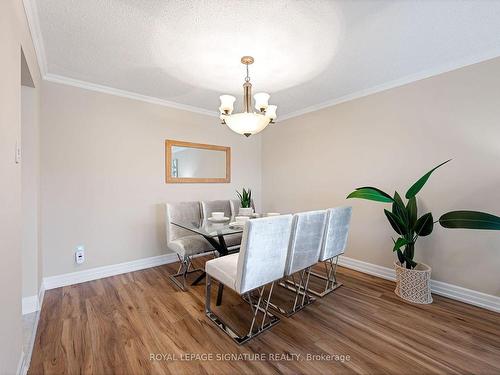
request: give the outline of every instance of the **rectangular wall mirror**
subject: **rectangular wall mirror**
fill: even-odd
[[[171,140],[166,140],[165,144],[166,166],[166,183],[230,183],[231,158],[230,147]]]

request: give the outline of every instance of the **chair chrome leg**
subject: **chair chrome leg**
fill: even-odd
[[[186,284],[186,275],[196,272],[204,272],[204,270],[199,268],[191,269],[192,263],[192,257],[188,256],[182,258],[178,255],[180,263],[177,273],[169,275],[169,277],[173,283],[183,291],[187,291]],[[181,280],[183,281],[179,281],[179,277]]]
[[[247,296],[253,315],[248,332],[244,335],[239,335],[236,330],[225,322],[211,310],[211,278],[207,273],[206,285],[205,310],[207,317],[238,344],[240,345],[245,343],[278,323],[280,319],[274,315],[268,312],[269,306],[268,304],[263,304],[264,299],[263,297],[266,287],[266,286],[257,289],[259,295],[257,304],[253,302],[249,292]],[[259,311],[263,316],[260,325],[258,325],[257,329],[254,329]],[[271,299],[274,283],[272,283],[269,291],[267,300]]]
[[[279,283],[280,286],[291,291],[295,293],[292,309],[286,309],[272,302],[268,301],[271,308],[272,309],[287,317],[289,317],[315,301],[315,298],[311,297],[308,293],[307,287],[309,282],[310,274],[310,267],[299,272],[298,284],[295,280],[295,276],[292,275],[281,280]]]
[[[205,311],[208,315],[209,312],[211,312],[211,278],[207,273],[206,278],[205,297]]]
[[[308,292],[317,296],[322,297],[332,292],[344,284],[338,282],[336,278],[336,273],[338,262],[338,256],[334,258],[329,259],[324,261],[323,263],[325,267],[325,275],[320,274],[315,272],[310,272],[310,275],[320,279],[325,280],[325,286],[323,290],[319,291],[313,289],[309,287]],[[288,281],[289,285],[292,282]]]

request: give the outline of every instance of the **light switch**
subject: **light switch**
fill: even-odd
[[[15,151],[15,163],[18,164],[21,162],[21,147],[19,143],[20,142],[16,142]]]

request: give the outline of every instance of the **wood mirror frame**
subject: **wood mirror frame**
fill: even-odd
[[[229,183],[231,178],[231,147],[196,143],[173,140],[165,140],[165,161],[166,183]],[[171,165],[172,161],[172,146],[194,148],[218,151],[225,151],[226,175],[222,178],[206,178],[184,177],[173,177]]]

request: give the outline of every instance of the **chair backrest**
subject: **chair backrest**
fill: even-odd
[[[241,204],[240,200],[236,199],[231,199],[233,200],[230,200],[232,214],[233,216],[237,216],[238,215],[238,211],[241,206]]]
[[[239,212],[238,212],[241,207],[241,201],[238,199],[234,199],[230,200],[232,215],[234,216],[238,216]],[[251,203],[251,207],[255,210],[254,200],[252,198]]]
[[[283,216],[268,217],[247,221],[245,227],[237,265],[236,290],[241,294],[277,280],[283,277],[286,262],[287,250],[290,238],[292,223],[292,215],[281,215]]]
[[[289,275],[302,270],[317,263],[320,254],[326,218],[326,210],[313,211],[294,214],[293,219],[292,232],[288,251],[285,275]]]
[[[167,243],[175,240],[193,234],[193,233],[189,231],[172,224],[172,221],[178,220],[179,221],[191,221],[198,222],[201,218],[200,202],[177,202],[175,203],[166,203],[166,229]]]
[[[352,207],[339,207],[328,209],[327,222],[324,235],[322,248],[319,259],[321,261],[330,259],[344,253],[347,242],[349,228],[352,212]]]
[[[213,201],[201,201],[203,219],[204,218],[208,218],[212,216],[212,212],[224,212],[225,217],[231,217],[231,205],[229,200],[217,200]]]

